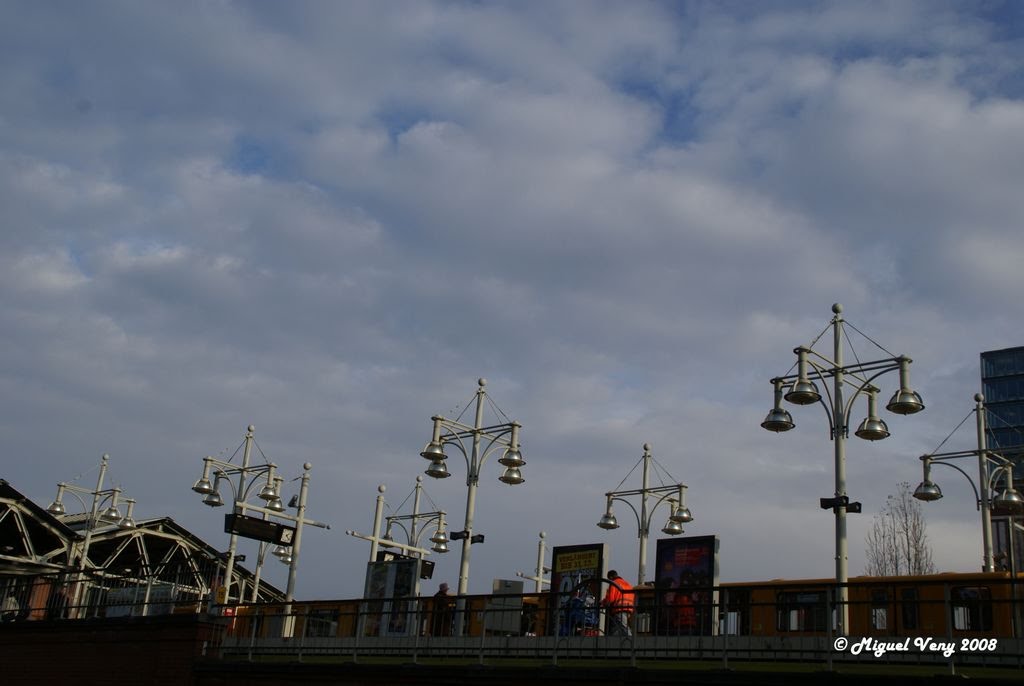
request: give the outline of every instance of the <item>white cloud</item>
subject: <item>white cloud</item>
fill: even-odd
[[[606,539],[595,526],[605,492],[626,475],[647,441],[670,472],[687,483],[696,520],[687,533],[721,535],[724,579],[831,575],[831,518],[816,505],[833,488],[827,423],[817,410],[794,411],[798,430],[776,437],[758,427],[771,402],[770,378],[788,371],[794,346],[810,342],[827,325],[832,302],[843,302],[849,321],[893,351],[914,356],[913,381],[926,394],[927,413],[889,421],[894,437],[872,446],[851,439],[849,485],[867,513],[851,530],[851,571],[870,510],[920,469],[915,456],[933,447],[970,408],[980,350],[1020,344],[1017,255],[1024,162],[1018,43],[974,9],[905,3],[749,6],[648,4],[417,4],[94,6],[73,12],[30,3],[0,9],[0,273],[0,399],[0,423],[9,451],[35,458],[13,462],[3,477],[41,501],[50,495],[54,475],[77,474],[104,451],[143,515],[168,514],[216,542],[219,526],[187,491],[202,456],[235,447],[250,422],[263,449],[288,473],[307,460],[315,464],[310,514],[339,530],[368,528],[376,484],[387,481],[393,507],[413,484],[433,413],[459,414],[482,375],[500,408],[522,422],[526,484],[506,489],[489,462],[477,517],[488,544],[474,551],[473,590],[532,566],[540,529],[554,545]],[[358,595],[365,549],[354,540],[323,531],[304,545],[300,596]],[[934,544],[943,569],[976,569],[972,504],[950,495]],[[432,497],[460,520],[465,495],[463,467],[453,464],[455,478],[427,485]],[[624,529],[608,538],[620,569],[635,557],[635,533]],[[454,554],[435,577],[455,583]],[[857,338],[858,355],[886,354]]]

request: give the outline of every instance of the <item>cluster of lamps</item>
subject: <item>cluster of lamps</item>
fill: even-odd
[[[1014,486],[1013,477],[1014,463],[1005,457],[988,449],[986,434],[986,410],[983,394],[974,395],[977,433],[977,449],[943,453],[932,453],[921,456],[923,478],[913,493],[913,497],[924,502],[932,502],[943,498],[942,489],[932,480],[931,469],[935,464],[950,467],[961,473],[968,481],[975,493],[977,506],[982,515],[983,571],[995,571],[991,513],[993,507],[1015,515],[1024,510],[1024,498]],[[953,463],[954,459],[973,458],[978,460],[978,486],[968,473]],[[1024,445],[1000,447],[1004,452],[1013,453],[1021,451]]]
[[[96,492],[69,484],[59,483],[56,498],[47,508],[47,512],[54,516],[61,517],[66,515],[66,509],[63,503],[63,496],[66,491],[70,491],[74,494],[75,490],[88,495],[97,494],[105,500],[109,500],[109,506],[100,513],[93,515],[93,523],[104,522],[115,525],[122,529],[134,529],[137,525],[133,516],[136,501],[130,497],[124,500],[127,506],[126,512],[123,516],[119,509],[118,502],[121,490],[117,488]]]
[[[446,463],[448,457],[444,451],[444,446],[454,444],[466,456],[466,452],[459,439],[464,437],[461,431],[457,431],[446,437],[442,437],[442,431],[446,423],[452,422],[438,415],[431,418],[434,422],[433,437],[420,453],[421,457],[430,460],[430,464],[424,473],[432,478],[443,479],[451,476]],[[519,424],[513,422],[507,426],[511,435],[502,457],[497,460],[505,469],[498,480],[509,485],[518,485],[524,482],[521,469],[526,463],[521,454],[518,441]],[[473,431],[467,427],[466,431],[470,433]]]
[[[122,516],[119,508],[120,488],[103,489],[103,485],[109,462],[109,454],[102,454],[96,489],[90,489],[60,481],[55,499],[47,508],[47,512],[56,517],[66,516],[67,512],[63,499],[65,493],[71,493],[81,504],[83,508],[88,510],[88,518],[78,563],[78,574],[84,574],[87,563],[93,530],[101,523],[107,523],[115,525],[122,529],[129,530],[137,527],[133,515],[135,500],[130,498],[124,499],[127,506],[126,513]],[[78,613],[79,600],[84,590],[84,584],[78,584],[75,588],[72,605]],[[93,496],[91,507],[86,505],[83,495]]]
[[[54,500],[47,508],[47,512],[56,517],[66,516],[66,508],[63,502],[63,497],[66,492],[72,493],[86,509],[85,502],[79,494],[93,496],[94,501],[91,509],[89,524],[90,528],[101,522],[113,524],[123,529],[132,529],[137,526],[133,516],[135,500],[130,498],[124,499],[128,507],[123,517],[119,509],[120,488],[103,489],[102,485],[109,462],[109,454],[104,454],[101,458],[100,471],[96,489],[92,490],[79,486],[62,482],[58,483],[58,489]]]
[[[606,510],[597,523],[598,527],[607,530],[614,530],[620,527],[613,509],[613,502],[618,501],[627,505],[635,515],[638,527],[639,553],[637,580],[638,585],[644,583],[646,574],[647,545],[651,522],[655,512],[662,503],[667,503],[669,507],[669,516],[661,531],[668,535],[675,536],[684,533],[683,525],[693,521],[693,515],[685,503],[686,485],[681,483],[653,487],[649,486],[650,468],[653,458],[650,444],[645,443],[643,447],[642,464],[642,487],[638,489],[606,492]],[[633,496],[640,496],[640,507],[639,512],[627,498]],[[660,496],[650,508],[647,504],[650,496]]]
[[[782,399],[799,406],[821,404],[825,410],[834,447],[834,465],[835,487],[834,497],[821,499],[822,508],[831,508],[835,515],[835,543],[836,581],[840,606],[837,630],[843,636],[849,628],[847,530],[846,513],[859,511],[859,503],[851,503],[846,490],[846,465],[845,446],[850,428],[849,418],[855,402],[860,395],[867,396],[868,416],[857,425],[853,435],[865,440],[875,441],[887,438],[890,434],[887,424],[878,414],[878,389],[873,382],[887,372],[899,371],[899,387],[885,406],[890,412],[900,415],[913,415],[925,409],[921,396],[909,386],[910,357],[898,356],[847,365],[843,360],[845,322],[840,303],[832,306],[833,317],[830,322],[833,346],[831,358],[805,346],[795,348],[797,373],[771,379],[774,389],[774,404],[761,425],[764,429],[777,433],[793,430],[795,424],[789,411],[782,407]],[[827,402],[814,380],[831,380],[831,388],[824,386]],[[848,400],[844,392],[847,388],[851,389]]]
[[[231,487],[233,500],[245,500],[239,497],[228,471],[222,467],[214,470],[214,482],[209,480],[211,464],[218,462],[209,456],[204,459],[203,474],[192,487],[193,491],[204,496],[203,503],[211,507],[222,507],[225,503],[220,493],[221,482],[225,482]],[[283,478],[275,475],[276,465],[271,463],[248,469],[265,478],[265,483],[256,495],[265,502],[264,507],[274,513],[284,513],[286,509],[280,496]],[[282,563],[289,566],[293,560],[291,546],[277,545],[271,553]],[[234,468],[236,472],[241,470]]]
[[[468,592],[468,586],[471,544],[483,542],[483,535],[473,533],[473,527],[477,490],[482,466],[490,455],[501,449],[501,457],[497,460],[504,468],[498,480],[509,485],[518,485],[524,482],[522,468],[525,464],[520,448],[519,437],[520,423],[512,421],[486,426],[483,421],[485,403],[488,399],[485,388],[487,381],[480,377],[475,397],[475,417],[473,425],[436,415],[432,417],[433,427],[431,438],[420,453],[421,457],[431,461],[424,474],[436,479],[448,478],[451,474],[447,465],[448,456],[444,449],[450,445],[462,454],[467,466],[467,495],[465,523],[459,537],[463,542],[461,554],[458,588],[458,596],[465,596]],[[457,540],[453,532],[451,540]]]
[[[381,540],[394,543],[392,528],[396,525],[404,530],[410,545],[416,545],[418,537],[404,527],[402,520],[410,520],[414,522],[420,519],[425,519],[428,523],[433,520],[437,520],[437,526],[434,532],[428,540],[432,543],[431,550],[437,553],[443,554],[448,552],[449,537],[446,531],[445,512],[441,511],[418,513],[407,515],[394,515],[386,517],[386,528]]]
[[[985,458],[998,466],[988,476],[987,488],[995,491],[991,498],[991,506],[1019,513],[1024,508],[1024,498],[1014,486],[1012,478],[1013,462],[989,452]],[[915,489],[913,497],[921,501],[930,502],[943,498],[942,490],[931,478],[931,468],[933,464],[944,464],[944,459],[973,456],[977,454],[973,451],[965,451],[960,454],[948,454],[924,455],[920,457],[923,464],[923,480]],[[1000,488],[996,487],[1002,474],[1004,485]],[[982,499],[976,490],[976,498],[980,506]],[[950,464],[946,465],[957,469],[967,476],[965,472]]]
[[[798,357],[798,377],[789,383],[783,378],[772,379],[775,389],[775,402],[761,426],[770,431],[781,433],[795,428],[795,424],[789,411],[780,406],[782,398],[796,405],[809,405],[821,402],[822,396],[813,380],[808,377],[808,348],[799,347],[794,350]],[[921,396],[908,385],[910,359],[902,355],[894,360],[898,366],[900,378],[900,387],[886,405],[886,410],[899,415],[912,415],[925,409]],[[857,391],[867,395],[868,415],[859,425],[854,433],[859,438],[871,441],[881,440],[890,436],[886,422],[878,416],[877,407],[879,389],[868,383]]]

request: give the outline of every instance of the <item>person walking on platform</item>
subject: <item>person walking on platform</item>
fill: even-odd
[[[438,591],[433,598],[433,617],[431,634],[434,636],[447,636],[451,635],[453,615],[452,611],[453,599],[448,593],[449,587],[447,583],[441,583]]]
[[[635,593],[631,584],[620,576],[615,570],[608,571],[609,587],[601,603],[608,611],[606,630],[606,635],[632,636],[630,621],[635,609]]]

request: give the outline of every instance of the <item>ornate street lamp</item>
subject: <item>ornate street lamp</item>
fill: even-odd
[[[431,462],[425,473],[434,478],[446,478],[451,475],[446,465],[448,457],[445,447],[454,447],[463,455],[467,468],[467,497],[465,523],[458,537],[463,541],[460,563],[458,595],[464,597],[468,592],[471,544],[483,541],[482,535],[473,535],[473,521],[475,512],[476,496],[481,469],[488,456],[501,449],[503,455],[497,460],[505,469],[499,477],[500,481],[509,485],[517,485],[524,482],[521,469],[525,463],[520,452],[519,435],[520,423],[512,421],[486,426],[483,422],[484,402],[489,399],[485,390],[486,380],[482,378],[478,382],[475,420],[473,425],[464,424],[458,419],[448,419],[442,416],[432,416],[433,430],[431,439],[419,454]]]
[[[637,586],[644,583],[646,576],[647,547],[650,529],[654,514],[659,505],[666,502],[669,506],[669,516],[661,531],[666,534],[674,536],[683,533],[682,525],[693,520],[693,516],[685,504],[685,494],[687,486],[679,482],[673,484],[653,487],[649,485],[651,464],[653,460],[650,450],[651,446],[645,442],[643,446],[642,465],[642,485],[640,489],[611,491],[606,493],[606,508],[597,524],[601,529],[614,530],[620,526],[613,510],[613,502],[618,501],[626,504],[632,511],[635,516],[638,527],[639,551]],[[640,495],[640,507],[639,511],[625,498]],[[652,506],[648,505],[650,496],[659,496]]]
[[[261,514],[264,522],[275,517],[295,524],[293,537],[289,545],[278,545],[271,553],[289,567],[285,597],[286,611],[290,611],[295,586],[303,526],[308,524],[328,530],[330,525],[306,518],[305,513],[312,464],[304,462],[302,475],[295,480],[300,480],[300,490],[292,505],[297,508],[295,515],[288,512],[280,496],[284,479],[277,474],[275,464],[269,462],[254,465],[250,463],[254,437],[254,426],[249,425],[243,443],[241,465],[208,456],[204,458],[202,474],[192,487],[193,491],[204,496],[203,503],[211,507],[223,506],[225,502],[220,492],[223,485],[227,485],[231,493],[232,513],[244,516],[247,511]],[[217,600],[221,603],[230,603],[230,590],[233,583],[234,567],[237,555],[238,534],[231,532],[224,577],[223,597]],[[261,541],[259,548],[251,598],[253,602],[257,601],[263,564],[268,546],[267,541]],[[285,635],[290,635],[292,624],[290,616],[285,624]],[[253,497],[263,504],[259,506],[248,501]],[[210,481],[211,473],[215,480]]]
[[[937,501],[943,497],[941,489],[930,477],[933,464],[950,467],[961,473],[968,481],[975,492],[977,507],[981,513],[983,552],[983,571],[990,572],[995,570],[991,512],[994,507],[1016,514],[1024,509],[1024,500],[1013,484],[1013,461],[987,449],[985,419],[986,411],[983,394],[974,395],[975,407],[972,412],[976,413],[977,449],[942,453],[932,453],[921,456],[923,475],[923,480],[915,489],[912,497],[927,502]],[[975,456],[978,461],[978,485],[966,472],[950,461]],[[1009,452],[1024,449],[1024,446],[1011,446],[1003,450]]]
[[[832,329],[833,355],[829,357],[814,350],[813,345],[795,348],[797,373],[773,378],[774,404],[761,426],[767,430],[778,433],[792,430],[795,425],[789,412],[781,407],[781,399],[797,405],[820,404],[824,407],[834,448],[835,497],[821,499],[822,509],[833,509],[835,516],[836,581],[839,595],[838,631],[842,636],[849,630],[847,529],[846,512],[859,512],[860,503],[850,503],[846,488],[846,465],[845,446],[850,427],[850,417],[854,403],[861,394],[868,398],[868,416],[858,426],[854,433],[860,438],[872,441],[884,439],[890,435],[887,425],[877,414],[877,394],[881,391],[873,384],[877,378],[890,371],[899,371],[899,387],[885,407],[890,411],[902,415],[913,414],[925,409],[921,396],[909,387],[909,367],[911,360],[904,356],[893,356],[868,362],[844,363],[843,351],[845,327],[850,326],[842,317],[842,305],[833,304],[833,316],[826,330]],[[830,390],[827,380],[833,381]]]
[[[72,611],[76,613],[82,611],[78,606],[85,583],[85,572],[94,530],[105,524],[112,524],[124,529],[130,529],[136,526],[133,515],[135,499],[125,499],[128,509],[123,517],[119,509],[120,487],[104,489],[103,484],[108,467],[109,454],[102,454],[97,482],[95,490],[60,481],[55,499],[47,508],[47,512],[58,518],[64,518],[68,516],[63,500],[66,493],[70,493],[88,513],[84,526],[85,532],[80,548],[77,552],[77,568],[78,580],[71,601]],[[87,505],[83,496],[92,496],[91,506]],[[68,562],[73,562],[75,555],[71,554]]]

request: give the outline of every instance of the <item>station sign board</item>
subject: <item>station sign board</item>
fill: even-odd
[[[275,522],[235,513],[225,515],[225,532],[249,538],[273,543],[284,546],[291,546],[294,540],[296,528]]]

